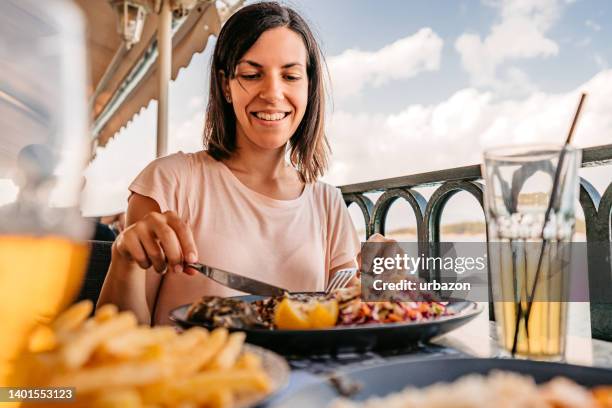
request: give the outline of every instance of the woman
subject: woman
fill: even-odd
[[[237,293],[183,267],[184,262],[196,261],[258,279],[294,291],[321,291],[332,274],[339,269],[355,266],[360,244],[339,190],[317,180],[328,166],[328,145],[324,133],[324,88],[319,47],[306,23],[294,10],[275,3],[264,2],[245,7],[231,17],[220,32],[211,64],[210,91],[204,138],[206,150],[191,154],[177,153],[155,160],[132,183],[127,215],[127,227],[113,244],[112,260],[98,303],[115,303],[122,309],[132,309],[142,323],[165,323],[172,308],[195,300],[204,295],[232,296]]]

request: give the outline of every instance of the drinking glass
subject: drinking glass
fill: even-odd
[[[88,255],[88,248],[84,240],[90,236],[91,226],[80,216],[79,203],[83,182],[82,173],[89,148],[85,92],[86,76],[85,66],[84,29],[81,16],[72,2],[60,0],[5,0],[0,3],[0,387],[13,384],[17,357],[28,345],[28,338],[37,325],[47,323],[73,300],[80,287]]]
[[[578,201],[579,183],[578,171],[581,163],[581,151],[570,146],[540,145],[526,145],[511,147],[499,147],[485,151],[482,172],[486,183],[485,206],[487,223],[489,264],[495,314],[500,346],[510,355],[532,359],[555,360],[563,358],[565,347],[571,244],[575,223],[575,206]]]

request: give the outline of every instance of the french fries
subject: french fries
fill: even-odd
[[[226,369],[231,367],[235,364],[245,340],[246,335],[242,332],[235,332],[230,335],[225,348],[219,352],[215,358],[212,362],[210,366],[214,369]]]
[[[209,363],[214,357],[222,352],[224,348],[230,346],[228,340],[228,333],[226,329],[221,328],[213,331],[208,340],[202,340],[199,345],[197,343],[194,348],[201,350],[197,355],[194,355],[187,350],[181,348],[185,344],[174,345],[174,362],[178,376],[186,377],[198,371]],[[193,334],[193,331],[200,328],[194,327],[185,332],[183,337],[188,339],[189,334]]]
[[[67,309],[56,318],[51,325],[53,330],[58,333],[69,332],[80,326],[90,315],[93,309],[93,302],[80,302]]]
[[[119,358],[134,358],[142,355],[148,350],[152,349],[156,345],[162,344],[176,337],[176,332],[172,327],[166,326],[151,328],[147,326],[144,326],[135,328],[117,336],[104,340],[100,346],[100,352],[108,356],[113,356]]]
[[[195,407],[230,408],[243,401],[271,391],[273,384],[263,369],[260,356],[243,350],[245,335],[239,332],[230,334],[222,328],[211,331],[197,327],[179,333],[171,327],[158,327],[138,326],[134,315],[130,312],[119,312],[114,305],[106,305],[99,308],[93,317],[89,317],[94,306],[88,300],[71,306],[48,326],[37,328],[30,348],[20,359],[24,371],[15,377],[22,380],[22,386],[53,387],[76,387],[76,400],[72,406],[102,408],[125,407]]]
[[[116,335],[120,334],[126,330],[136,327],[137,323],[136,317],[130,312],[122,312],[117,315],[117,317],[97,324],[93,324],[81,331],[72,331],[78,333],[64,341],[64,346],[61,350],[62,357],[67,368],[75,369],[80,367],[87,361],[98,346],[106,339]]]
[[[612,408],[612,386],[598,386],[593,389],[592,392],[593,395],[596,400],[601,408]]]
[[[225,389],[233,395],[242,395],[256,393],[264,393],[270,391],[270,383],[266,375],[261,370],[243,369],[232,369],[222,370],[209,370],[198,373],[189,378],[183,379],[175,379],[144,388],[143,393],[143,399],[146,404],[161,403],[170,406],[172,401],[184,401],[188,399],[199,405],[210,405],[211,401],[219,399],[217,394]]]
[[[116,305],[112,304],[105,304],[100,307],[96,310],[95,319],[95,321],[100,322],[106,321],[107,320],[113,317],[118,314],[118,309]]]

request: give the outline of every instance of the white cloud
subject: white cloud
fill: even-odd
[[[552,143],[562,143],[565,138],[581,92],[586,90],[589,94],[574,140],[576,144],[581,146],[609,144],[612,131],[612,69],[598,74],[581,86],[566,93],[552,94],[536,92],[522,99],[501,101],[493,97],[493,93],[472,88],[463,89],[455,93],[447,100],[436,105],[410,105],[399,111],[388,115],[353,114],[338,110],[330,120],[328,131],[334,154],[330,171],[324,180],[338,185],[412,174],[477,163],[481,162],[482,149],[495,145],[541,142]]]
[[[550,57],[558,54],[559,46],[555,41],[545,35],[558,18],[565,0],[502,0],[492,3],[486,3],[499,9],[500,21],[492,26],[489,34],[483,39],[477,34],[465,33],[458,37],[455,43],[455,49],[459,52],[464,69],[470,74],[472,84],[479,87],[489,87],[495,89],[500,93],[507,95],[509,90],[514,90],[513,94],[524,95],[533,88],[526,75],[519,73],[515,67],[508,68],[500,73],[499,67],[505,63],[518,60],[539,57]]]
[[[334,96],[339,99],[345,98],[359,94],[362,89],[367,86],[379,86],[393,80],[411,78],[425,71],[433,71],[439,69],[443,41],[431,28],[422,28],[413,35],[400,39],[376,51],[371,52],[352,49],[348,49],[339,55],[328,58],[328,61]]]
[[[589,19],[588,18],[585,22],[585,25],[594,31],[596,31],[597,32],[601,30],[601,26],[593,21]]]

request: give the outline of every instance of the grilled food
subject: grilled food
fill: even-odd
[[[349,326],[379,323],[392,323],[428,320],[451,314],[445,302],[401,302],[397,301],[377,302],[365,302],[360,299],[360,286],[356,286],[334,290],[328,294],[286,294],[282,296],[265,298],[251,303],[233,298],[224,298],[207,296],[192,304],[188,311],[189,320],[202,322],[213,326],[239,329],[252,328],[281,329],[317,329],[338,326]]]

